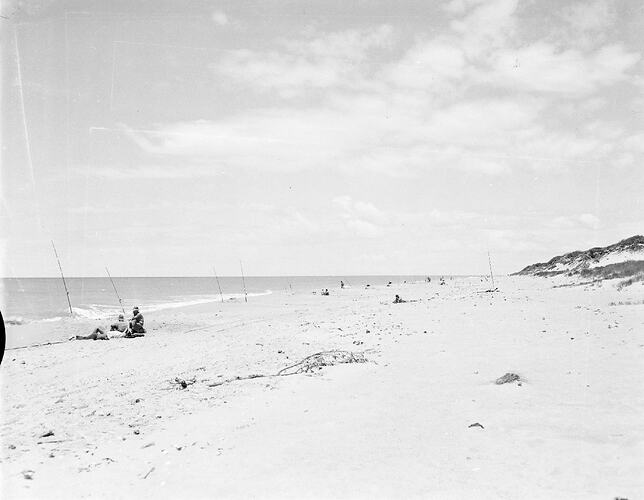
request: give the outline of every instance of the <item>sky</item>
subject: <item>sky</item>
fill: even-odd
[[[496,273],[509,273],[564,252],[609,244],[644,231],[644,4],[639,0],[600,0],[272,1],[3,1],[2,6],[2,154],[0,220],[1,274],[6,277],[57,276],[58,269],[51,245],[53,239],[68,276],[104,276],[106,265],[113,276],[208,276],[215,265],[220,275],[239,275],[241,259],[246,275],[487,274],[489,251]]]

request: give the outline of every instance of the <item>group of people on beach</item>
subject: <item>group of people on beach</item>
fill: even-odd
[[[110,331],[113,331],[123,333],[125,338],[143,337],[146,332],[144,325],[144,318],[137,305],[132,310],[132,318],[126,323],[124,314],[119,314],[118,319],[116,322],[110,325]],[[75,340],[109,340],[110,336],[100,327],[97,327],[91,334],[83,336],[84,335],[76,335]]]

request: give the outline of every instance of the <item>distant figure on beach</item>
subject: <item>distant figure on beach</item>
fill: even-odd
[[[406,301],[402,299],[401,299],[399,295],[395,295],[395,299],[394,299],[393,303],[405,303]]]
[[[321,293],[321,295],[325,295],[326,296],[330,295],[329,290],[327,289],[323,289]]]
[[[133,316],[129,322],[129,327],[126,333],[126,336],[140,336],[146,333],[146,331],[144,328],[144,319],[137,306],[133,307]]]
[[[340,286],[342,290],[344,287],[345,286],[343,281],[341,279]]]
[[[389,287],[393,284],[392,283],[390,280],[386,286]]]
[[[84,336],[80,335],[76,335],[75,338],[77,340],[109,340],[109,336],[99,327],[97,327],[91,334]]]
[[[119,313],[117,322],[114,323],[110,325],[110,331],[115,331],[122,332],[122,333],[126,331],[128,327],[128,323],[126,322],[124,318],[124,314],[120,314]]]
[[[431,278],[429,277],[426,278],[427,283],[431,283]]]

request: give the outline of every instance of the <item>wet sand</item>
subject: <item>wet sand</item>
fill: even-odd
[[[479,293],[490,285],[477,279],[455,279],[445,284],[409,284],[369,289],[333,289],[330,296],[276,294],[248,302],[217,303],[146,315],[149,333],[145,338],[79,341],[8,351],[2,364],[1,491],[3,498],[429,498],[639,498],[644,496],[644,291],[640,285],[618,292],[612,282],[591,286],[553,288],[550,279],[501,278],[498,293]],[[277,377],[276,372],[314,353],[330,349],[363,353],[368,362],[326,366],[312,373]],[[495,385],[494,380],[509,371],[521,375],[522,383]],[[415,302],[392,304],[394,294]],[[175,379],[188,381],[185,389]]]

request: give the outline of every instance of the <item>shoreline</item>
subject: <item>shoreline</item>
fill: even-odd
[[[90,315],[76,314],[72,317],[66,316],[58,316],[51,318],[22,320],[18,323],[5,323],[7,330],[7,349],[14,349],[67,340],[72,335],[86,335],[97,327],[109,330],[109,325],[114,322],[121,311],[116,308],[109,313],[102,311],[100,316],[92,317]],[[207,299],[187,297],[184,301],[150,304],[139,304],[146,318],[164,318],[175,313],[180,314],[192,311],[200,312],[209,311],[223,312],[232,304],[244,303],[244,292],[231,292],[224,294],[223,304],[217,295]],[[319,290],[310,288],[304,289],[282,289],[248,292],[248,299],[252,302],[268,300],[272,304],[278,304],[282,297],[295,295],[302,296],[319,294]],[[371,285],[373,289],[378,289],[414,286],[433,286],[438,283],[429,284],[421,281],[408,282],[397,282],[388,287],[384,284]],[[359,284],[354,288],[348,284],[343,290],[338,285],[340,277],[334,286],[326,286],[336,293],[347,293],[351,290],[363,290],[365,285]],[[464,276],[460,278],[474,281],[485,277],[475,276]],[[358,276],[363,280],[375,276]],[[459,277],[446,275],[447,280]],[[384,275],[378,278],[386,278],[391,276]],[[417,278],[417,275],[404,276]],[[83,311],[90,311],[86,307]]]
[[[204,304],[145,316],[149,334],[137,340],[73,341],[49,346],[7,351],[2,368],[2,430],[3,496],[13,498],[145,498],[160,497],[363,498],[420,497],[443,498],[636,498],[644,494],[644,423],[644,386],[639,384],[644,340],[641,319],[642,287],[620,292],[610,285],[552,289],[552,280],[499,277],[500,292],[481,293],[479,280],[457,279],[445,286],[421,284],[334,291],[327,298],[318,294],[275,294],[247,303]],[[316,352],[332,349],[364,353],[368,362],[324,367],[312,373],[276,378],[278,371]],[[494,380],[508,371],[520,374],[524,384],[494,385]],[[185,389],[177,388],[174,378],[192,381]],[[392,304],[394,293],[414,302]],[[259,374],[266,376],[244,380],[235,379]],[[468,427],[478,421],[484,428]]]

